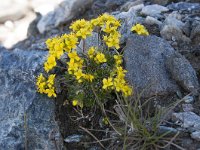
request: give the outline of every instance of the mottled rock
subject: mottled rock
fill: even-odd
[[[200,116],[199,116],[196,114],[192,112],[181,112],[179,113],[173,113],[172,118],[174,121],[179,122],[180,125],[184,128],[186,128],[192,131],[199,131],[200,129]]]
[[[106,0],[95,0],[94,3],[93,3],[91,8],[94,14],[100,15],[101,14],[107,10],[107,7],[105,6]]]
[[[162,24],[162,22],[158,20],[157,19],[150,16],[147,16],[145,20],[145,23],[149,25],[156,25],[161,26]]]
[[[118,7],[119,6],[123,5],[127,0],[107,0],[105,4],[105,6],[109,9],[114,9]]]
[[[200,131],[196,131],[192,133],[191,136],[192,138],[198,141],[200,141]]]
[[[129,1],[125,3],[125,4],[121,6],[120,10],[123,11],[128,11],[131,7],[135,7],[135,8],[140,6],[140,10],[141,9],[144,7],[143,0],[138,0],[134,1]]]
[[[128,71],[127,76],[127,78],[131,85],[133,85],[134,89],[139,93],[143,90],[145,90],[143,95],[145,96],[143,97],[150,97],[154,95],[167,95],[173,93],[174,93],[180,89],[178,87],[174,80],[171,80],[170,76],[165,65],[167,58],[173,56],[175,52],[173,48],[164,40],[158,37],[154,36],[150,36],[144,37],[146,36],[131,35],[128,39],[124,52],[125,66]]]
[[[185,25],[181,20],[177,19],[177,17],[173,14],[172,14],[168,16],[165,20],[163,24],[163,26],[160,32],[161,36],[165,39],[167,40],[181,42],[185,42],[189,43],[190,41],[190,40],[185,34],[184,36],[183,29]]]
[[[160,5],[154,4],[152,5],[148,5],[143,8],[141,12],[142,15],[150,16],[154,17],[158,17],[160,15],[162,15],[160,14],[168,11],[168,8]]]
[[[196,25],[192,27],[191,33],[190,37],[193,43],[196,44],[196,45],[200,43],[200,21],[199,24]]]
[[[184,88],[191,91],[198,87],[198,80],[195,71],[187,60],[173,49],[166,41],[158,37],[154,36],[140,36],[133,34],[128,38],[126,46],[124,50],[125,67],[128,70],[127,77],[128,80],[135,89],[140,92],[145,89],[144,93],[144,97],[150,97],[154,95],[166,95],[177,92],[179,89],[178,87]]]
[[[25,51],[17,49],[13,51],[8,51],[0,47],[0,104],[1,102],[0,111],[0,146],[2,150],[38,149],[56,149],[62,146],[60,139],[61,135],[60,136],[59,128],[55,119],[55,105],[53,100],[48,98],[47,97],[36,92],[35,81],[35,77],[41,70],[43,62],[47,53],[43,51]],[[57,148],[55,144],[57,144]]]
[[[177,3],[173,3],[167,6],[168,9],[175,11],[181,11],[179,10],[184,11],[199,11],[200,9],[200,4],[198,3],[193,3],[183,2],[179,2]]]
[[[199,87],[198,79],[195,71],[189,62],[185,57],[180,54],[176,53],[176,54],[172,56],[167,60],[166,65],[170,74],[172,78],[176,80],[179,85],[181,85],[181,87],[190,92],[192,92],[197,91],[197,90]]]
[[[150,0],[150,2],[154,4],[163,5],[163,6],[169,3],[171,1],[169,0]]]
[[[98,42],[98,33],[94,32],[93,31],[92,36],[87,37],[84,41],[85,42],[84,45],[85,51],[86,51],[91,47],[93,46],[98,47],[98,44],[100,46],[101,45],[100,40]],[[83,50],[83,40],[81,40],[79,46],[78,45],[78,50],[81,51]]]
[[[37,27],[40,33],[44,33],[44,32],[56,27],[61,24],[65,22],[69,21],[80,14],[84,12],[86,8],[90,6],[92,4],[92,0],[69,0],[71,1],[66,0],[59,4],[58,6],[54,11],[50,12],[46,15],[41,18],[37,25]]]

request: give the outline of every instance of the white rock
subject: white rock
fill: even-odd
[[[56,27],[65,22],[69,21],[81,13],[83,13],[83,12],[86,8],[87,7],[92,4],[92,0],[65,0],[56,7],[54,11],[50,12],[46,15],[41,18],[37,25],[37,27],[40,33],[44,33],[44,32]]]
[[[166,7],[155,4],[153,5],[148,5],[143,8],[141,12],[141,14],[148,16],[150,16],[154,17],[160,15],[161,13],[169,11],[170,10]]]

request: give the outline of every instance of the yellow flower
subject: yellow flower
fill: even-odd
[[[137,34],[142,35],[149,35],[148,31],[146,29],[143,25],[139,24],[137,24],[131,28],[131,31],[135,31]]]
[[[55,74],[51,74],[48,78],[47,83],[49,88],[52,88],[53,84],[54,86]]]
[[[132,88],[127,85],[123,86],[123,87],[122,91],[125,97],[131,96],[132,94]]]
[[[64,34],[62,37],[65,44],[64,50],[67,52],[71,52],[71,50],[76,48],[76,44],[78,43],[78,39],[74,33],[69,33],[71,34]]]
[[[78,56],[76,51],[68,53],[69,58],[73,60],[74,58],[74,60],[79,61],[80,59],[80,57]]]
[[[50,88],[52,89],[46,89],[45,93],[49,96],[47,97],[53,97],[51,96],[56,97],[56,94],[54,88]]]
[[[40,83],[46,81],[46,80],[42,73],[40,73],[40,74],[37,78],[36,86],[37,85],[38,87]]]
[[[72,105],[75,106],[79,105],[78,104],[78,99],[77,101],[76,99],[72,101]]]
[[[44,64],[44,68],[47,73],[56,66],[56,60],[54,56],[50,55],[47,59],[47,60]]]
[[[124,82],[125,84],[124,80],[122,81],[121,79],[117,78],[115,78],[114,81],[114,86],[117,92],[120,92],[122,90],[123,86]]]
[[[85,74],[84,77],[85,79],[91,82],[93,81],[94,77],[93,75],[89,74]]]
[[[85,75],[83,74],[81,69],[77,70],[79,71],[74,72],[74,76],[75,75],[77,80],[78,80]]]
[[[94,47],[90,47],[90,48],[87,53],[88,53],[89,58],[93,58],[95,53],[95,48]]]
[[[108,36],[103,36],[103,40],[104,40],[106,44],[109,48],[114,47],[117,49],[121,48],[120,47],[119,44],[121,35],[117,32],[115,32],[113,33]]]
[[[72,23],[70,27],[70,29],[71,29],[75,32],[76,36],[80,37],[84,39],[88,36],[90,36],[92,33],[93,28],[92,30],[92,24],[88,21],[84,20],[86,19],[80,19],[82,20],[78,20]]]
[[[115,63],[116,61],[116,66],[118,66],[122,64],[122,56],[120,55],[114,55]]]
[[[104,54],[102,53],[98,53],[94,59],[96,62],[96,63],[100,64],[98,63],[102,63],[107,62],[107,61]]]
[[[42,83],[38,84],[38,92],[41,93],[45,93],[45,91],[46,83],[44,82],[40,82]]]
[[[113,80],[110,76],[108,79],[104,78],[103,81],[103,87],[101,88],[106,89],[113,86]]]

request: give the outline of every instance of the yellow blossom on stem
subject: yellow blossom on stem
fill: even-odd
[[[114,59],[115,59],[116,66],[118,66],[122,64],[122,56],[120,55],[114,55]]]
[[[51,96],[56,97],[55,89],[53,88],[49,88],[51,89],[46,89],[45,93],[49,96],[47,97],[53,97]]]
[[[56,66],[56,60],[54,56],[50,55],[47,59],[47,60],[44,64],[44,69],[47,73]]]
[[[86,19],[80,19],[82,20],[78,20],[72,23],[70,27],[70,29],[72,29],[74,33],[75,31],[76,36],[80,37],[84,39],[86,39],[86,37],[92,35],[92,29],[93,31],[92,24],[90,22],[85,20]]]
[[[121,37],[120,33],[116,32],[113,33],[108,36],[107,35],[102,37],[104,38],[103,39],[108,47],[110,48],[113,47],[117,49],[119,49],[120,48],[119,43],[120,42],[119,38]]]
[[[79,61],[80,59],[80,58],[77,53],[78,52],[74,51],[69,53],[68,54],[69,58],[72,60],[75,59],[73,60]]]
[[[84,77],[85,79],[91,82],[93,81],[94,77],[93,75],[89,74],[85,74]]]
[[[113,80],[110,76],[108,79],[104,78],[103,81],[103,87],[101,88],[105,89],[108,89],[109,87],[112,88],[113,84]]]
[[[148,31],[146,29],[143,25],[139,24],[134,25],[131,29],[131,31],[135,31],[137,34],[142,35],[147,35],[145,36],[149,35]]]
[[[102,63],[108,62],[107,61],[107,59],[106,59],[104,54],[102,53],[97,53],[96,57],[94,59],[97,64]]]
[[[87,53],[89,57],[89,58],[93,58],[95,53],[95,48],[94,47],[90,47],[90,48]]]
[[[84,74],[80,68],[78,71],[74,72],[74,74],[77,80],[80,82],[79,80],[81,79],[82,76],[83,78]],[[83,80],[81,80],[81,81],[82,81]]]

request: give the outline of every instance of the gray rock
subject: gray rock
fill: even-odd
[[[170,0],[150,0],[150,2],[154,4],[163,5],[163,6],[169,3]]]
[[[43,51],[25,51],[17,49],[13,51],[8,51],[0,47],[0,104],[1,102],[0,111],[0,146],[2,150],[35,149],[57,149],[55,143],[60,147],[62,146],[61,137],[59,130],[58,124],[55,120],[55,106],[54,101],[46,96],[36,93],[35,81],[35,77],[41,70],[43,62],[47,53]]]
[[[162,26],[160,33],[163,38],[167,40],[175,41],[180,42],[185,42],[189,43],[190,41],[190,39],[186,36],[185,35],[183,32],[185,25],[180,19],[181,19],[179,15],[177,13],[173,13],[171,14],[167,17],[166,18]]]
[[[172,116],[173,121],[179,122],[180,124],[183,128],[186,128],[192,131],[199,131],[200,129],[200,116],[199,116],[196,114],[192,112],[181,112],[179,113],[173,113]]]
[[[98,44],[100,47],[101,43],[100,42],[101,40],[98,41],[98,33],[94,32],[91,34],[93,35],[88,37],[84,40],[85,44],[85,49],[86,51],[91,47],[93,46],[98,47]],[[77,50],[82,51],[83,49],[83,40],[81,40],[77,49]]]
[[[143,0],[137,0],[135,1],[129,1],[125,3],[125,4],[121,6],[120,11],[128,11],[131,7],[136,6],[134,7],[138,7],[138,5],[142,6],[142,4],[144,8]]]
[[[139,23],[143,24],[144,20],[142,17],[138,17],[136,13],[137,13],[137,10],[135,10],[135,6],[134,6],[130,8],[128,12],[122,12],[118,14],[117,14],[114,16],[122,22],[122,24],[120,30],[120,32],[122,36],[120,40],[120,42],[121,44],[126,42],[128,37],[132,34],[131,29],[131,28],[134,24]]]
[[[109,9],[114,9],[121,5],[122,5],[128,0],[107,0],[105,4],[105,6]]]
[[[40,33],[44,33],[44,32],[56,27],[65,22],[69,21],[80,14],[81,13],[83,13],[87,7],[88,7],[92,4],[92,0],[66,0],[62,2],[54,11],[50,12],[46,15],[41,18],[37,25],[37,27]]]
[[[200,131],[196,131],[192,133],[191,136],[192,138],[198,141],[200,141]]]
[[[162,15],[160,14],[168,11],[168,8],[160,5],[154,4],[152,5],[148,5],[143,8],[141,12],[142,15],[150,16],[154,17],[158,17],[160,15]]]
[[[143,36],[133,35],[128,38],[126,46],[124,50],[124,52],[125,66],[128,71],[127,76],[127,78],[129,82],[134,88],[136,92],[140,93],[144,90],[143,96],[146,97],[150,97],[154,95],[167,95],[173,93],[174,93],[179,90],[179,89],[175,81],[171,80],[170,75],[169,75],[166,67],[165,66],[166,61],[169,57],[173,56],[175,52],[173,48],[164,40],[158,37],[154,36]]]
[[[157,19],[150,16],[147,16],[145,20],[145,23],[149,25],[156,25],[161,26],[162,24],[162,22],[158,20]]]
[[[194,109],[192,105],[193,104],[182,104],[182,108],[184,112],[190,112],[194,110]]]
[[[192,27],[191,33],[190,37],[193,43],[196,44],[196,45],[200,43],[200,21],[199,24],[196,25]]]
[[[190,91],[194,90],[194,89],[198,88],[198,80],[196,74],[194,70],[190,64],[184,57],[179,54],[164,40],[158,37],[154,36],[139,36],[134,34],[128,38],[126,46],[124,49],[125,66],[128,71],[127,75],[127,79],[139,93],[144,89],[144,97],[150,97],[154,95],[166,95],[177,92],[179,89],[178,87],[184,88]]]
[[[175,11],[181,11],[179,10],[184,11],[195,11],[195,10],[199,11],[200,9],[200,4],[198,3],[191,3],[183,2],[179,2],[177,3],[173,3],[167,6],[168,9]]]
[[[179,27],[170,25],[166,25],[161,29],[160,34],[163,38],[169,41],[183,42],[190,43],[191,41],[188,37],[184,35],[182,31]]]
[[[6,1],[1,1],[0,10],[0,23],[2,23],[8,20],[13,20],[11,21],[17,20],[25,16],[28,10],[28,6],[27,1],[23,0],[19,1],[20,0],[4,0]]]
[[[178,53],[176,53],[176,54],[172,56],[168,59],[167,58],[166,67],[167,67],[170,74],[172,78],[176,80],[179,85],[186,90],[190,92],[194,92],[198,90],[199,86],[198,79],[195,71],[189,62],[185,57]]]
[[[105,6],[106,0],[95,0],[93,4],[92,5],[91,10],[92,8],[93,13],[99,15],[103,13],[107,10],[107,7]]]

